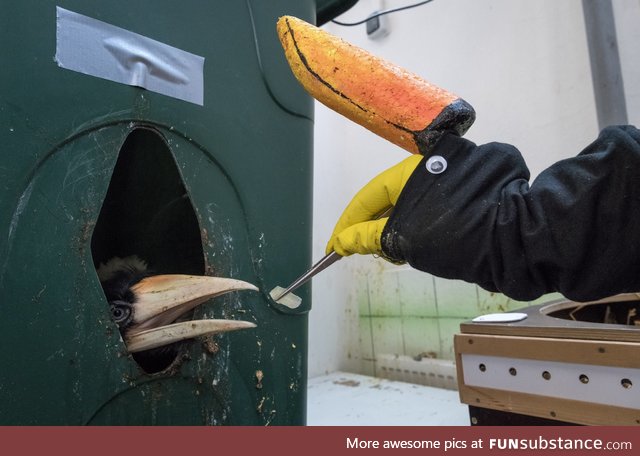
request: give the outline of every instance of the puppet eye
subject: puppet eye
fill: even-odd
[[[447,167],[447,160],[443,157],[438,155],[434,155],[428,159],[426,163],[426,167],[427,171],[433,174],[439,174],[445,171]]]

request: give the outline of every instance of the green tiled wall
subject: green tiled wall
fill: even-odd
[[[431,357],[454,360],[453,335],[458,332],[460,323],[482,314],[510,311],[553,299],[558,296],[546,296],[534,302],[515,301],[501,294],[489,292],[467,282],[443,279],[406,267],[391,267],[370,271],[358,285],[356,293],[359,311],[359,335],[363,373],[376,375],[376,365],[375,360],[377,355],[403,355],[415,358]]]

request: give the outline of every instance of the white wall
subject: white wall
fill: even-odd
[[[522,152],[534,176],[559,159],[577,154],[598,132],[581,0],[435,0],[425,6],[387,16],[391,34],[378,42],[368,39],[363,26],[346,28],[327,23],[326,30],[410,70],[466,99],[476,108],[477,120],[465,136],[478,143],[500,141],[515,144]],[[407,156],[406,152],[316,103],[314,194],[314,259],[324,255],[324,246],[340,213],[355,192],[372,177]],[[313,280],[313,307],[310,317],[309,374],[314,376],[340,369],[358,372],[359,344],[357,295],[362,292],[367,274],[395,267],[383,261],[367,257],[352,257],[343,260]],[[624,76],[638,81],[639,0],[614,0],[617,15],[624,24],[624,43],[621,47]],[[339,19],[348,22],[364,18],[379,6],[381,0],[362,0]],[[630,93],[631,119],[637,121],[640,110],[640,84],[635,82]],[[392,7],[415,3],[411,0],[386,1]]]
[[[618,37],[618,43],[621,62],[623,82],[626,96],[626,104],[629,124],[640,125],[640,46],[637,45],[640,43],[640,0],[613,0],[614,15]]]

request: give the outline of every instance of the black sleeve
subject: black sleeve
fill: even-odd
[[[431,174],[424,165],[427,156],[408,181],[382,235],[383,253],[393,260],[405,261],[414,267],[441,277],[459,279],[475,283],[490,291],[496,291],[518,300],[532,300],[545,293],[557,291],[570,299],[582,301],[595,299],[619,293],[640,291],[640,131],[630,126],[605,128],[596,140],[576,157],[559,162],[544,171],[529,185],[529,172],[520,153],[513,146],[497,143],[478,146],[454,135],[446,135],[438,142],[432,154],[444,157],[448,167],[440,174]]]

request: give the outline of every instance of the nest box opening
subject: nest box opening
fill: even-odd
[[[205,275],[205,262],[200,229],[196,214],[177,164],[168,144],[158,131],[145,127],[138,127],[130,133],[120,149],[107,192],[92,235],[91,248],[94,264],[97,269],[114,257],[125,258],[135,256],[145,262],[151,274],[178,274]],[[143,356],[132,355],[146,373],[160,372],[170,366],[178,356],[175,352],[152,365],[146,363]]]

